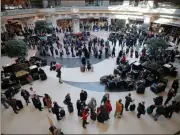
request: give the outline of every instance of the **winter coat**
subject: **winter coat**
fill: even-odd
[[[140,102],[137,108],[137,111],[143,114],[145,114],[145,106],[142,104]]]
[[[153,99],[156,106],[157,105],[162,105],[163,101],[163,98],[159,97],[157,97]]]
[[[88,108],[91,109],[95,109],[97,105],[96,100],[94,98],[92,99],[91,100],[88,104]]]
[[[111,102],[107,102],[107,100],[105,104],[107,112],[111,112],[112,111],[112,107],[110,103]]]
[[[54,113],[53,111],[54,114],[59,114],[59,108],[60,108],[57,103],[55,103],[53,109]]]
[[[85,91],[82,93],[81,91],[80,95],[80,99],[81,101],[85,101],[87,98],[87,92]]]
[[[77,110],[80,110],[81,106],[81,101],[79,100],[77,100],[76,104]]]
[[[21,95],[24,99],[28,99],[30,95],[28,91],[24,90],[25,91],[21,91]]]
[[[118,100],[116,103],[116,108],[115,112],[122,112],[123,108],[123,106],[121,102],[120,104]]]
[[[165,113],[165,109],[164,106],[158,106],[156,110],[156,113],[160,115],[164,114]]]
[[[87,120],[87,117],[90,115],[84,110],[82,113],[82,118],[83,120]]]
[[[128,96],[125,97],[126,101],[125,99],[125,104],[130,104],[131,101],[132,103],[132,98]]]

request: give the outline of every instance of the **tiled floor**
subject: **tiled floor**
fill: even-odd
[[[101,76],[112,73],[115,66],[116,58],[110,58],[94,64],[93,63],[94,72],[89,72],[81,73],[79,67],[75,67],[67,68],[65,65],[62,69],[62,78],[65,82],[63,84],[59,84],[56,76],[56,72],[50,71],[48,66],[43,68],[47,74],[48,78],[46,81],[36,81],[33,83],[33,87],[38,94],[43,96],[47,92],[52,98],[53,101],[57,101],[60,106],[63,106],[66,112],[66,117],[60,121],[57,121],[55,115],[49,114],[46,108],[41,112],[40,112],[33,107],[32,103],[29,104],[29,106],[25,106],[25,103],[19,93],[14,97],[23,101],[24,107],[18,114],[14,114],[11,108],[7,109],[1,108],[1,121],[2,125],[1,127],[2,133],[7,134],[50,134],[48,121],[46,115],[47,113],[51,117],[56,127],[61,128],[64,134],[169,134],[176,133],[180,128],[180,114],[174,113],[171,119],[165,119],[162,115],[157,122],[154,121],[151,115],[143,115],[141,119],[137,119],[136,114],[138,112],[128,112],[124,111],[123,117],[120,119],[116,119],[113,117],[115,109],[115,103],[118,99],[122,99],[124,104],[124,97],[130,92],[114,92],[110,93],[110,98],[113,109],[110,115],[110,120],[102,124],[93,121],[89,119],[88,120],[90,124],[87,125],[87,129],[82,129],[82,121],[77,115],[76,106],[76,102],[79,98],[79,96],[81,89],[85,89],[88,93],[88,97],[87,102],[92,98],[90,97],[95,97],[97,101],[98,107],[100,104],[100,102],[104,93],[102,89],[96,89],[95,85],[98,83]],[[146,107],[153,103],[152,97],[153,99],[156,95],[147,88],[144,95],[138,95],[135,91],[131,91],[132,96],[136,104],[144,100]],[[74,114],[69,114],[66,107],[63,103],[64,98],[67,93],[70,93],[72,100],[74,108]],[[22,87],[29,91],[30,85],[26,85]],[[173,78],[168,83],[167,91],[170,86],[172,82]],[[8,61],[10,62],[10,59],[3,60],[4,64]],[[136,60],[127,58],[131,61],[129,62]],[[166,96],[166,91],[162,95]],[[176,66],[179,66],[179,63],[176,63]],[[101,32],[99,35],[103,36]],[[98,33],[94,34],[98,35]]]

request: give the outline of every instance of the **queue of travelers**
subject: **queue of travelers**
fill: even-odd
[[[130,93],[125,97],[125,104],[122,103],[123,99],[118,99],[115,104],[116,107],[114,111],[114,117],[116,118],[120,118],[123,116],[124,110],[125,108],[125,111],[135,111],[136,107],[137,109],[137,118],[141,118],[141,115],[145,115],[146,111],[150,116],[156,108],[156,110],[154,116],[153,116],[155,121],[157,121],[159,116],[164,115],[165,118],[171,118],[173,113],[176,112],[178,113],[180,110],[180,104],[179,100],[172,100],[175,95],[175,91],[172,87],[168,93],[163,105],[163,97],[161,96],[157,97],[153,99],[154,102],[155,103],[147,107],[145,107],[145,103],[144,101],[140,102],[137,106],[135,105]],[[110,114],[113,110],[112,108],[112,104],[110,98],[110,94],[106,92],[102,98],[101,102],[99,107],[98,105],[95,98],[93,96],[89,102],[87,102],[88,95],[86,91],[82,90],[80,94],[79,98],[76,103],[77,111],[77,115],[81,117],[82,117],[82,124],[83,128],[86,128],[87,123],[88,125],[87,119],[90,115],[90,118],[94,121],[97,119],[98,122],[103,123],[109,119],[110,119]],[[49,113],[52,113],[51,112],[56,115],[57,120],[61,120],[65,115],[65,112],[63,107],[59,106],[57,102],[56,101],[52,101],[52,99],[46,92],[43,96],[36,94],[36,90],[35,92],[31,86],[29,90],[22,89],[21,91],[21,95],[25,101],[26,105],[28,106],[30,102],[30,97],[35,108],[41,111],[43,110],[43,106],[48,108]],[[1,95],[1,101],[5,108],[9,108],[10,105],[15,113],[18,114],[19,112],[23,107],[22,101],[11,96],[9,98],[8,95]],[[63,103],[68,106],[67,107],[70,114],[74,111],[70,93],[68,93],[65,97],[65,98]],[[176,87],[180,87],[179,86],[178,80],[174,80],[172,86],[176,85]],[[44,105],[42,105],[40,98],[44,99],[43,100],[43,104]],[[170,103],[168,102],[173,101]]]

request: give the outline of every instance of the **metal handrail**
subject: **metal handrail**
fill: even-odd
[[[1,16],[14,15],[23,14],[36,13],[40,11],[45,12],[51,11],[48,9],[52,9],[50,8],[43,8],[45,9],[39,8],[32,8],[30,9],[21,9],[9,10],[2,12],[1,11]],[[111,5],[107,6],[81,6],[83,7],[79,6],[78,5],[79,10],[110,10],[111,7],[112,9],[112,7],[116,9],[116,6],[114,5],[110,6]],[[123,8],[123,5],[117,6],[118,8],[119,9],[127,9],[127,11],[129,10],[134,11],[139,10],[144,8],[141,7],[136,7],[130,6],[130,5],[125,8]],[[72,7],[57,7],[53,8],[54,10],[54,12],[68,11],[72,11],[71,10]],[[152,12],[157,12],[154,10],[159,10],[157,11],[162,10],[162,11],[165,9],[161,8],[157,8],[159,9],[152,9],[151,8]],[[179,10],[175,12],[179,14],[180,12]]]
[[[123,5],[123,2],[109,2],[109,5]]]

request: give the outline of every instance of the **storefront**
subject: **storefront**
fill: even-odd
[[[6,25],[5,23],[5,28],[7,31],[16,30],[23,30],[22,24],[19,23],[21,22],[14,20],[12,21],[8,21]]]
[[[160,18],[156,20],[153,22],[153,25],[155,25],[155,24],[160,28],[162,29],[163,27],[163,32],[168,33],[169,31],[173,32],[171,34],[175,36],[176,35],[180,35],[180,19],[172,19],[164,18]]]
[[[1,3],[1,9],[4,10],[9,10],[20,9],[24,9],[29,7],[29,3],[28,0],[2,0]]]
[[[135,18],[131,18],[133,17],[129,18],[128,19],[129,24],[143,24],[144,22],[144,18],[143,17]]]
[[[61,20],[57,20],[56,23],[57,21],[57,26],[62,29],[69,28],[67,27],[72,27],[72,19],[65,19]]]

